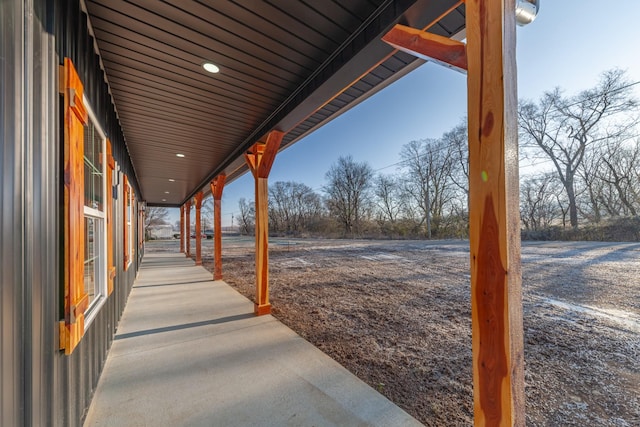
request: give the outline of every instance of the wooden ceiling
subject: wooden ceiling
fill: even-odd
[[[393,1],[389,0],[280,0],[196,1],[174,0],[85,0],[86,7],[144,199],[150,205],[179,206],[200,190],[207,190],[209,181],[224,170],[230,182],[246,171],[243,156],[247,149],[274,128],[286,132],[280,149],[285,148],[423,63],[413,56],[394,50],[380,39],[396,22],[450,37],[464,30],[464,5],[462,1],[446,0]],[[211,61],[220,67],[220,73],[210,74],[201,68],[204,61]]]

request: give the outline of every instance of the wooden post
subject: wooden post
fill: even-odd
[[[222,248],[221,239],[222,235],[221,224],[221,200],[226,178],[226,174],[222,173],[215,178],[210,184],[214,202],[214,274],[213,276],[214,280],[223,280],[222,267]]]
[[[185,231],[184,232],[185,223],[184,219],[185,215],[185,206],[181,204],[180,209],[180,253],[184,253],[185,251],[185,241],[184,237]]]
[[[521,284],[518,157],[517,134],[517,78],[515,54],[516,45],[514,0],[493,1],[485,0],[466,0],[466,23],[468,78],[468,103],[470,183],[470,239],[474,396],[474,412],[475,426],[525,426],[523,334]]]
[[[191,200],[189,200],[187,204],[186,202],[185,209],[185,231],[186,235],[185,238],[186,248],[185,253],[186,257],[191,257],[190,248],[190,216],[191,204]]]
[[[257,290],[255,311],[257,315],[270,314],[271,306],[269,299],[269,269],[268,236],[268,178],[259,177],[255,177],[255,227],[256,249],[256,292]]]
[[[284,134],[279,131],[271,131],[268,135],[265,143],[256,143],[245,156],[248,165],[255,179],[255,225],[256,247],[256,303],[254,309],[256,315],[270,314],[271,308],[269,297],[268,254],[268,179],[269,173]]]
[[[199,191],[194,197],[195,201],[196,215],[195,219],[196,223],[195,225],[196,241],[196,254],[195,265],[202,265],[202,260],[201,256],[202,252],[201,247],[201,236],[202,232],[201,227],[201,211],[203,195],[203,191]]]

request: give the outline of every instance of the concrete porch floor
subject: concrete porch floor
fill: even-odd
[[[414,426],[420,423],[270,315],[259,317],[253,316],[253,303],[222,281],[213,281],[210,273],[182,254],[151,253],[146,255],[130,296],[85,421],[85,426],[383,426]]]

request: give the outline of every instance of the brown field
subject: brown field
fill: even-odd
[[[273,239],[270,248],[271,299],[273,315],[428,426],[467,426],[472,424],[473,401],[472,395],[469,255],[467,241],[377,241]],[[527,242],[522,247],[526,400],[527,426],[640,426],[640,243]],[[255,293],[253,243],[252,238],[228,237],[223,242],[223,264],[225,280],[250,299]],[[203,249],[205,267],[212,269],[212,243],[209,239]]]

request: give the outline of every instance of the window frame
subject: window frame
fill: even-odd
[[[135,235],[133,235],[133,220],[135,201],[135,196],[131,185],[125,173],[124,175],[123,182],[124,182],[123,189],[123,212],[124,216],[123,221],[123,232],[124,240],[123,244],[124,258],[124,271],[128,271],[133,261]]]
[[[100,226],[98,243],[97,248],[99,253],[94,257],[97,261],[98,273],[95,275],[100,279],[96,288],[98,292],[90,303],[85,312],[85,333],[106,302],[108,296],[107,247],[107,211],[108,207],[107,198],[112,197],[111,192],[108,192],[107,185],[107,138],[90,106],[89,102],[83,94],[83,102],[88,115],[88,124],[91,123],[101,139],[100,148],[100,157],[101,171],[103,175],[102,184],[102,192],[103,196],[102,211],[101,210],[84,205],[83,211],[85,222],[87,217],[97,219]]]

